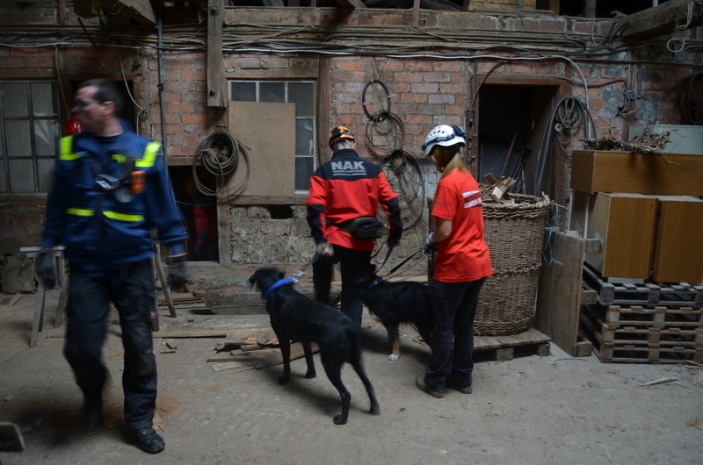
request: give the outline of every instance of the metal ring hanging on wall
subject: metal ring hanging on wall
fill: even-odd
[[[391,100],[390,95],[386,86],[381,80],[371,79],[365,86],[362,93],[362,104],[363,110],[365,114],[370,121],[377,122],[385,121],[384,120],[389,117],[391,110]],[[383,89],[386,95],[387,109],[378,111],[372,115],[368,110],[366,104],[366,95],[369,87],[374,84],[379,84]]]

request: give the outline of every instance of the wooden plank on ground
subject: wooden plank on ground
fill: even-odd
[[[254,365],[257,369],[266,368],[283,363],[281,354],[279,349],[272,350],[274,351],[266,357],[255,362]],[[290,361],[295,360],[304,356],[304,352],[302,344],[298,342],[291,344],[290,353]],[[313,353],[317,353],[319,349],[316,344],[312,344],[312,349]]]
[[[269,341],[276,337],[272,328],[268,327],[264,327],[262,328],[240,328],[228,331],[226,336],[225,345],[244,345],[256,343],[264,345]]]
[[[230,330],[216,329],[188,329],[190,330],[172,331],[161,331],[152,333],[152,338],[189,338],[226,337]]]

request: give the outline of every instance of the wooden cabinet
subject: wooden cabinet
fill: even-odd
[[[657,196],[658,206],[658,216],[654,252],[652,280],[662,282],[678,282],[699,283],[703,281],[703,200],[690,196]]]
[[[572,225],[584,238],[597,240],[601,245],[601,250],[596,252],[587,252],[584,261],[606,277],[646,279],[650,277],[657,218],[657,201],[655,197],[624,193],[598,193],[593,195],[582,194],[575,196]]]
[[[592,194],[598,192],[616,192],[658,195],[690,195],[703,196],[703,155],[671,154],[647,154],[612,151],[574,151],[572,157],[572,174],[571,185],[574,190]]]

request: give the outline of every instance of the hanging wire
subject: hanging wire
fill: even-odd
[[[377,119],[375,113],[368,121],[366,127],[366,144],[370,152],[375,156],[383,156],[388,153],[399,149],[402,143],[405,134],[403,122],[397,115],[391,112],[386,115],[383,119]],[[387,145],[379,145],[373,141],[380,138],[387,140]]]
[[[701,99],[696,96],[701,94],[696,92],[696,84],[703,80],[703,72],[699,72],[693,74],[683,81],[679,89],[678,104],[680,113],[684,121],[688,124],[695,125],[699,125],[703,124],[703,118],[695,117],[703,111],[703,107]]]
[[[551,158],[552,146],[552,138],[555,132],[560,137],[564,137],[566,132],[570,136],[579,126],[582,121],[584,133],[588,136],[595,133],[595,125],[592,117],[586,106],[577,98],[569,96],[561,99],[554,105],[547,120],[538,153],[538,157],[532,194],[539,196],[545,188],[544,181],[547,170],[551,170],[551,166],[546,162]]]
[[[197,148],[192,167],[194,181],[199,191],[205,195],[214,196],[220,195],[225,200],[241,193],[248,182],[250,171],[249,157],[245,147],[227,131],[217,131],[206,137]],[[208,187],[199,179],[197,169],[201,164],[207,172],[220,179],[221,189],[212,189]],[[228,179],[237,169],[240,163],[240,155],[244,160],[246,171],[244,178],[235,185],[228,189],[224,189]]]
[[[410,217],[409,221],[404,221],[404,230],[411,229],[422,217],[422,212],[427,198],[424,177],[419,162],[415,156],[401,149],[397,149],[380,159],[379,164],[384,168],[392,172],[397,180],[398,188],[402,197],[406,204],[406,217]]]

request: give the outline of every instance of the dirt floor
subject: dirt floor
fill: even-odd
[[[700,465],[703,459],[703,366],[692,364],[605,364],[595,356],[574,359],[552,344],[549,356],[525,355],[504,361],[477,362],[473,395],[450,391],[444,399],[436,399],[418,390],[413,383],[429,361],[429,348],[415,340],[417,334],[408,327],[403,332],[400,361],[388,362],[383,328],[369,317],[364,320],[367,336],[364,362],[381,404],[381,416],[368,415],[369,403],[361,384],[350,366],[342,373],[353,398],[348,425],[335,426],[331,419],[340,409],[339,397],[319,367],[317,379],[304,379],[304,360],[294,360],[292,383],[283,387],[275,383],[282,366],[258,369],[235,363],[235,367],[209,362],[225,339],[221,337],[164,338],[167,331],[226,330],[267,326],[267,315],[232,316],[207,314],[197,307],[179,306],[176,319],[162,306],[160,312],[161,331],[154,340],[160,380],[156,425],[166,440],[166,451],[153,457],[123,442],[120,430],[122,397],[120,379],[122,359],[118,325],[112,324],[104,354],[112,376],[102,428],[92,435],[81,435],[77,426],[81,397],[62,354],[63,328],[54,328],[52,323],[59,292],[53,290],[47,298],[47,316],[36,347],[28,347],[35,296],[26,294],[10,306],[12,296],[0,294],[0,420],[20,425],[26,445],[25,452],[0,452],[0,464],[224,464],[280,465],[323,464],[541,464],[651,464]]]

